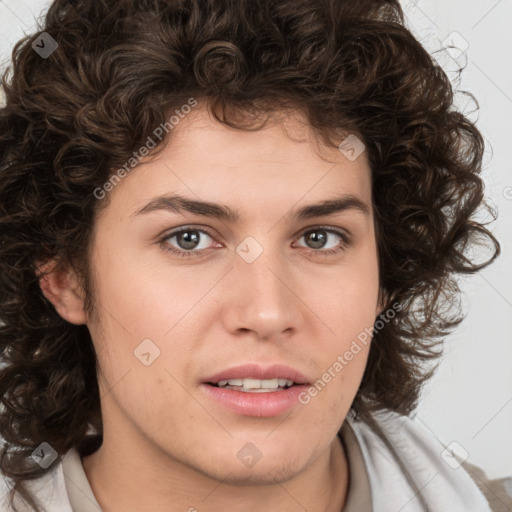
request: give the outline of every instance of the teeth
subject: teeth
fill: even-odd
[[[242,378],[244,379],[234,379],[222,380],[218,382],[218,387],[238,387],[240,391],[263,392],[267,390],[275,390],[282,388],[293,386],[293,381],[284,378],[266,379]]]
[[[226,386],[229,382],[229,385],[238,386],[242,386],[243,384],[243,379],[232,379],[228,380],[223,380],[218,382],[219,387],[221,387]]]
[[[258,389],[263,388],[268,389],[273,387],[275,387],[271,385],[273,381],[266,380],[268,381],[262,381],[257,379],[249,378],[244,378],[243,381],[243,387],[246,389]],[[270,386],[266,386],[262,385],[265,383],[270,383]]]

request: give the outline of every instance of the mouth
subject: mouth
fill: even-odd
[[[225,389],[229,389],[246,393],[266,393],[280,391],[287,389],[297,384],[292,380],[284,378],[264,379],[259,379],[247,377],[245,378],[241,378],[221,380],[216,383],[207,383],[215,387]]]
[[[307,380],[299,371],[284,365],[274,365],[267,367],[254,364],[249,364],[229,369],[208,378],[203,381],[201,386],[206,395],[216,403],[220,404],[231,411],[244,416],[269,417],[277,416],[300,404],[298,397],[309,385]]]

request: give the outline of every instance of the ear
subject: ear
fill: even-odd
[[[73,324],[78,325],[85,324],[87,319],[85,314],[84,303],[85,295],[79,284],[78,278],[75,272],[72,268],[66,268],[62,269],[54,260],[37,265],[39,273],[37,274],[46,273],[39,278],[39,284],[43,294],[54,306],[59,315],[65,320]]]

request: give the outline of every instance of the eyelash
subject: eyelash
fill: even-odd
[[[180,250],[170,247],[166,242],[170,239],[175,237],[185,232],[195,231],[206,234],[211,238],[214,239],[213,235],[208,230],[204,229],[194,228],[189,226],[187,227],[181,228],[166,235],[160,240],[160,245],[165,252],[185,258],[200,256],[209,249],[191,250]],[[351,239],[344,233],[334,229],[320,226],[319,225],[302,232],[299,238],[301,238],[305,235],[317,231],[324,231],[324,232],[336,235],[342,240],[342,246],[335,249],[306,249],[309,253],[313,253],[327,257],[345,251],[351,244]]]

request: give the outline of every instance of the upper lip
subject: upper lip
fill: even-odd
[[[220,381],[239,378],[252,378],[262,380],[280,378],[291,380],[296,384],[307,384],[308,381],[301,372],[289,366],[280,364],[274,364],[266,366],[252,363],[229,368],[204,379],[204,382],[216,384]]]

